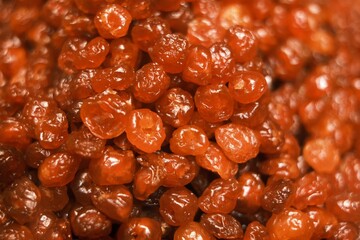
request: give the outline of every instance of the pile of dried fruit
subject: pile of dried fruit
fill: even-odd
[[[331,239],[357,240],[360,232],[360,0],[30,0],[0,0],[0,240],[129,239],[199,239],[290,240]]]

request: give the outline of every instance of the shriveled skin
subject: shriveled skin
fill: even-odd
[[[0,240],[69,240],[73,239],[126,240],[213,240],[217,239],[270,240],[359,240],[360,230],[360,0],[142,0],[0,0]]]

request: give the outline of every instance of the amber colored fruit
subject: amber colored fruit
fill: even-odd
[[[355,224],[348,222],[340,222],[335,228],[335,230],[333,236],[328,239],[333,240],[338,240],[342,239],[355,240],[357,239],[359,235],[359,231],[357,226]]]
[[[230,94],[228,89],[225,85],[221,84],[210,84],[212,85],[202,86],[198,88],[195,94],[194,101],[195,99],[195,104],[200,115],[203,118],[207,121],[213,123],[221,122],[230,119],[233,113],[234,106],[234,102]]]
[[[216,129],[215,134],[216,141],[227,157],[231,160],[238,163],[242,163],[247,161],[256,156],[259,152],[260,142],[256,133],[251,129],[241,125],[233,123],[229,123],[221,126]]]
[[[291,198],[290,198],[294,192],[295,188],[293,183],[289,180],[280,180],[272,182],[271,182],[265,187],[263,195],[261,200],[261,204],[262,208],[266,210],[274,213],[278,213],[280,212],[286,207],[290,206],[291,202]]]
[[[137,67],[139,62],[140,52],[138,47],[130,38],[124,37],[121,38],[112,40],[110,44],[110,49],[106,59],[104,63],[104,66],[109,67],[115,67],[125,65],[132,67]],[[131,81],[122,81],[121,87],[125,86],[124,85],[123,83],[128,83]]]
[[[64,186],[71,182],[74,178],[76,173],[79,166],[79,159],[77,159],[73,156],[67,153],[55,153],[44,160],[40,165],[38,171],[38,177],[43,186],[50,187],[59,187]]]
[[[28,146],[26,150],[25,157],[24,162],[25,160],[26,165],[32,168],[38,168],[45,158],[50,156],[52,152],[49,150],[43,148],[39,143],[40,142],[34,142]],[[20,165],[17,169],[21,169]],[[3,163],[6,163],[6,161],[3,161]]]
[[[212,69],[213,81],[224,83],[228,82],[228,78],[235,72],[235,61],[233,57],[233,55],[229,47],[226,43],[220,42],[216,43],[214,43],[209,49],[211,54],[212,64]]]
[[[314,231],[314,227],[310,218],[307,214],[297,210],[289,208],[284,210],[277,214],[273,214],[266,224],[266,228],[268,231],[271,239],[288,239],[286,240],[295,239],[310,239]]]
[[[42,120],[35,128],[35,135],[39,142],[42,147],[46,149],[54,149],[60,147],[66,140],[68,136],[68,121],[65,114],[62,110],[58,109],[45,117]]]
[[[23,158],[21,152],[16,149],[15,148],[4,145],[0,145],[0,183],[1,185],[6,184],[8,184],[20,177],[25,173],[25,163]]]
[[[69,152],[76,154],[85,158],[100,158],[102,155],[105,149],[106,140],[100,138],[92,134],[89,129],[85,126],[82,126],[81,128],[77,130],[73,130],[69,136],[66,143],[66,147]]]
[[[301,173],[298,165],[297,164],[296,160],[293,159],[287,156],[282,156],[284,157],[275,158],[271,158],[266,160],[259,163],[259,169],[260,173],[268,175],[272,175],[273,177],[277,179],[281,178],[290,179],[295,179],[299,177],[300,173]]]
[[[167,21],[166,21],[162,18],[157,16],[153,16],[145,19],[141,21],[135,23],[131,30],[131,36],[133,41],[138,45],[140,49],[147,52],[149,48],[153,46],[156,40],[163,35],[171,33],[170,32],[170,27]]]
[[[123,92],[117,94],[116,92],[110,90],[99,94],[92,98],[85,100],[81,108],[80,113],[81,118],[85,126],[88,127],[92,134],[102,139],[108,139],[113,138],[118,136],[124,132],[127,116],[132,109],[132,102],[130,94]]]
[[[216,143],[210,142],[210,144],[205,153],[201,155],[197,155],[196,158],[196,163],[203,168],[214,172],[217,172],[221,178],[226,179],[224,180],[229,179],[235,176],[235,175],[238,171],[238,167],[236,163],[232,161],[229,160],[222,151],[221,149]]]
[[[126,222],[121,225],[117,233],[117,240],[138,239],[147,239],[160,240],[162,232],[160,223],[153,219],[144,217],[142,218],[132,218],[130,219]]]
[[[260,139],[260,152],[270,154],[279,153],[285,141],[284,137],[284,133],[279,127],[279,126],[272,121],[270,120],[266,120],[259,126],[257,128],[258,131],[260,136],[259,141]]]
[[[240,193],[240,184],[236,179],[232,178],[233,179],[226,180],[220,179],[216,179],[209,184],[201,195],[198,200],[198,205],[201,210],[206,213],[230,213],[236,207],[237,199]]]
[[[26,103],[22,111],[22,120],[28,132],[32,135],[33,135],[34,128],[40,124],[44,117],[48,115],[56,109],[56,104],[54,101],[50,101],[45,99],[32,99]]]
[[[225,3],[220,10],[218,18],[219,18],[219,24],[225,29],[227,29],[238,26],[245,26],[249,27],[252,26],[253,22],[253,18],[250,11],[248,1],[247,5],[245,4],[240,4],[244,2],[234,2],[230,1],[230,2]]]
[[[91,199],[95,207],[107,216],[112,219],[117,221],[124,222],[128,218],[133,207],[133,198],[130,192],[125,186],[121,185],[117,185],[118,186],[95,187],[92,194]]]
[[[352,155],[348,155],[350,156],[345,157],[341,164],[340,169],[344,176],[346,181],[346,185],[349,190],[353,192],[359,192],[360,190],[360,175],[358,174],[360,169],[360,160],[359,158]]]
[[[3,196],[4,205],[6,209],[7,214],[19,223],[24,224],[32,221],[40,207],[41,197],[41,193],[37,186],[27,177],[22,177],[15,180],[11,185],[6,188],[2,194]]]
[[[44,237],[47,235],[55,228],[59,221],[55,214],[49,211],[46,211],[38,213],[34,221],[31,222],[28,226],[35,238],[36,239],[43,240],[47,239]]]
[[[177,187],[184,186],[190,183],[194,179],[197,174],[198,167],[195,162],[188,157],[180,155],[163,153],[159,155],[161,163],[159,166],[162,166],[165,175],[162,181],[162,185],[166,187]]]
[[[262,224],[257,221],[253,221],[248,225],[244,234],[244,240],[256,240],[260,239],[265,240],[270,240],[270,238],[269,234],[266,229]]]
[[[127,9],[133,18],[133,19],[138,20],[139,20],[151,17],[154,13],[155,9],[154,10],[153,2],[150,0],[123,0],[125,1],[121,1],[122,5]]]
[[[99,158],[91,160],[89,164],[89,172],[91,176],[93,181],[98,185],[116,185],[130,183],[134,177],[135,169],[135,160],[134,155],[132,151],[127,151],[117,150],[112,147],[108,146],[105,150],[103,156]]]
[[[135,78],[135,74],[134,70],[130,65],[126,64],[117,64],[117,66],[106,68],[96,72],[94,76],[91,80],[91,85],[93,90],[98,93],[105,91],[108,87],[114,90],[124,90],[130,87],[133,83]]]
[[[0,126],[0,142],[4,144],[12,146],[20,149],[24,149],[31,143],[31,139],[28,135],[25,124],[24,124],[20,121],[14,118],[8,118],[1,121]]]
[[[201,216],[200,223],[206,230],[216,237],[220,239],[241,239],[243,236],[243,232],[242,228],[241,223],[231,216],[226,214],[221,214],[217,213],[219,214],[204,214]]]
[[[302,210],[308,206],[320,205],[324,204],[328,196],[328,189],[331,187],[325,176],[323,176],[315,172],[312,172],[305,175],[299,179],[295,182],[295,187],[296,189],[294,199],[292,205],[298,209]]]
[[[10,224],[1,226],[0,229],[0,238],[3,239],[9,239],[23,240],[33,240],[35,239],[32,233],[28,227],[16,223],[12,223]]]
[[[98,238],[106,236],[110,233],[112,228],[111,221],[103,214],[92,206],[88,205],[83,207],[77,207],[71,210],[70,215],[70,221],[72,230],[75,235],[79,237],[85,237]]]
[[[154,0],[154,4],[156,9],[160,11],[162,11],[169,12],[178,10],[180,7],[181,0],[173,0],[175,1],[169,0]]]
[[[330,173],[334,172],[340,161],[340,156],[338,150],[331,139],[323,138],[314,139],[307,141],[304,147],[303,151],[303,155],[306,162],[313,168],[318,172],[323,173]]]
[[[42,208],[48,210],[56,212],[57,211],[61,211],[69,202],[68,190],[67,186],[59,187],[49,187],[39,186],[39,188],[41,195],[41,204]]]
[[[236,26],[229,28],[225,36],[225,38],[232,52],[234,57],[237,62],[246,62],[251,60],[255,57],[257,53],[258,41],[256,37],[253,32],[243,27],[239,26]]]
[[[109,46],[108,42],[104,39],[100,37],[97,37],[89,41],[79,38],[75,38],[67,40],[63,45],[61,52],[58,59],[58,64],[61,69],[70,74],[75,72],[79,70],[90,68],[96,68],[100,66],[104,62],[107,55],[109,51]]]
[[[330,212],[325,209],[317,207],[310,207],[305,210],[305,211],[308,215],[312,221],[315,230],[313,236],[311,237],[319,239],[328,238],[329,238],[333,236],[338,225],[338,221],[335,216]]]
[[[284,43],[279,46],[274,55],[275,60],[275,64],[274,69],[276,75],[281,79],[286,81],[290,81],[294,79],[297,75],[301,71],[309,56],[309,50],[299,39],[293,38],[288,38]]]
[[[214,238],[200,223],[196,222],[188,222],[184,224],[183,224],[175,231],[174,236],[174,240],[178,240],[191,239],[191,238],[196,239],[209,240],[213,240]]]
[[[148,167],[143,167],[138,170],[135,174],[133,182],[134,187],[133,188],[133,193],[135,198],[142,201],[146,199],[159,188],[162,184],[165,174],[162,167],[158,166],[152,166]]]
[[[170,78],[166,73],[163,66],[156,63],[151,63],[144,65],[141,69],[137,70],[135,79],[134,84],[132,90],[135,98],[140,101],[146,103],[151,103],[157,100],[161,96],[162,96],[169,87],[170,83]]]
[[[223,28],[222,28],[216,24],[214,24],[208,16],[204,17],[197,17],[188,23],[187,39],[188,38],[190,43],[194,45],[200,45],[205,47],[208,48],[213,44],[221,41],[223,37],[225,32]]]
[[[194,125],[184,125],[174,131],[172,137],[169,142],[170,142],[170,148],[173,153],[184,155],[200,155],[205,153],[209,145],[209,141],[206,135],[202,129]]]
[[[141,150],[148,153],[154,152],[160,149],[162,144],[166,137],[165,132],[161,118],[154,112],[153,112],[148,109],[138,109],[130,112],[128,118],[127,124],[125,129],[127,136],[128,140],[135,146]]]
[[[207,48],[200,46],[195,45],[190,47],[187,53],[185,60],[184,67],[182,74],[183,80],[189,82],[194,83],[198,85],[204,85],[208,84],[211,80],[212,74],[211,56],[210,52]]]
[[[339,221],[358,222],[360,218],[360,194],[356,192],[352,193],[351,193],[344,192],[339,194],[331,196],[326,200],[326,208],[336,216]]]
[[[265,187],[259,175],[251,172],[244,172],[238,179],[240,187],[240,193],[238,197],[237,202],[236,211],[243,213],[255,213],[261,206],[261,202],[264,192]]]
[[[99,10],[96,14],[94,19],[94,23],[100,35],[105,38],[112,39],[118,38],[122,37],[126,35],[130,24],[132,20],[130,13],[124,8],[117,4],[109,4]]]
[[[74,179],[70,184],[70,187],[75,198],[77,202],[83,205],[90,205],[91,203],[91,197],[93,192],[94,184],[90,175],[87,169],[86,170],[78,171]]]
[[[198,208],[197,203],[197,197],[189,190],[184,187],[177,188],[172,188],[166,191],[161,197],[159,202],[160,206],[159,210],[161,215],[165,221],[167,223],[172,226],[179,226],[185,223],[192,221],[196,213]]]
[[[268,87],[265,78],[261,73],[253,71],[245,71],[236,74],[230,78],[229,85],[229,91],[233,98],[240,103],[244,104],[248,104],[259,100],[262,95],[267,91]]]
[[[191,125],[195,125],[199,127],[204,130],[209,139],[213,138],[216,128],[220,126],[222,124],[220,123],[211,123],[202,118],[198,112],[196,111],[195,111],[192,116],[192,118],[189,123]]]
[[[268,103],[269,99],[268,94],[265,93],[259,100],[248,104],[241,104],[238,102],[236,102],[234,108],[234,112],[230,120],[234,123],[238,123],[244,125],[248,127],[253,128],[260,126],[266,119],[268,116]]]
[[[179,127],[187,124],[190,120],[194,111],[194,103],[192,95],[188,92],[183,90],[180,88],[172,88],[167,91],[164,94],[156,103],[155,106],[157,112],[162,119],[164,123],[168,124],[174,127]]]
[[[152,60],[163,66],[166,72],[171,73],[179,73],[183,70],[186,53],[189,46],[189,43],[183,35],[176,33],[167,34],[162,36],[162,37],[155,41],[154,45],[149,49],[149,53]]]

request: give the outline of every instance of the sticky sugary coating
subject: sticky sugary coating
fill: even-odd
[[[56,240],[198,239],[331,240],[358,239],[360,218],[360,0],[240,0],[15,0],[0,0],[0,239]]]

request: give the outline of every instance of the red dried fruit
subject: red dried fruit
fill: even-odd
[[[326,177],[319,174],[315,172],[310,173],[305,175],[299,179],[295,183],[295,189],[296,187],[295,195],[293,200],[292,205],[298,209],[302,210],[308,206],[313,206],[320,205],[324,204],[328,196],[329,183],[326,178]]]
[[[200,222],[201,224],[205,229],[216,237],[222,239],[236,239],[240,238],[240,240],[243,236],[243,232],[241,224],[236,219],[229,215],[225,214],[221,214],[217,213],[219,214],[202,214]]]
[[[132,18],[129,12],[124,8],[117,4],[108,4],[97,12],[94,19],[94,23],[100,35],[105,38],[112,39],[118,38],[122,37],[126,35],[131,22]]]
[[[40,165],[38,169],[38,177],[43,186],[50,187],[59,187],[64,186],[71,182],[74,178],[77,171],[80,163],[79,159],[77,159],[73,156],[67,153],[55,153],[44,160]]]
[[[41,195],[41,205],[43,209],[49,210],[54,212],[61,211],[69,202],[69,197],[67,192],[68,188],[66,186],[60,187],[49,187],[39,186],[39,188]]]
[[[174,235],[174,240],[180,240],[192,238],[198,239],[209,240],[213,240],[214,238],[207,230],[198,223],[196,222],[187,222],[179,227],[175,232]]]
[[[239,26],[235,26],[233,27],[229,28],[225,36],[225,38],[232,52],[234,57],[237,62],[246,62],[251,60],[254,59],[257,53],[258,42],[256,37],[253,32],[243,27]]]
[[[128,239],[138,238],[143,239],[149,239],[160,240],[162,231],[161,230],[161,226],[159,222],[153,219],[144,217],[142,218],[132,218],[123,224],[122,224],[117,233],[117,240]]]
[[[200,155],[205,153],[209,145],[209,141],[206,135],[202,129],[194,125],[185,125],[180,127],[174,131],[172,137],[169,142],[170,142],[170,147],[171,151],[177,154],[186,155]]]
[[[210,183],[199,198],[198,201],[199,208],[206,213],[230,213],[235,208],[240,192],[240,185],[237,180],[232,178],[228,180],[218,179],[215,180]]]
[[[108,146],[105,150],[103,155],[99,158],[91,160],[89,164],[89,172],[93,181],[98,185],[116,185],[130,183],[133,179],[135,171],[135,160],[134,155],[132,151],[127,151],[117,150],[112,147]]]
[[[265,78],[261,73],[253,71],[245,71],[236,74],[230,78],[229,85],[229,91],[233,98],[240,103],[244,104],[248,104],[259,100],[262,95],[267,91],[268,87]]]
[[[72,230],[75,235],[79,237],[85,237],[98,238],[106,236],[111,232],[112,227],[111,222],[107,217],[92,206],[88,205],[83,207],[77,207],[71,210],[70,215],[70,221]]]
[[[215,143],[210,142],[210,144],[205,153],[201,155],[197,155],[196,158],[196,163],[201,167],[208,170],[215,172],[217,172],[221,178],[226,179],[224,180],[229,179],[235,176],[235,175],[238,171],[238,167],[236,163],[229,160],[222,151],[219,146]]]
[[[184,68],[182,74],[183,80],[189,82],[194,83],[198,85],[207,85],[211,81],[212,73],[211,56],[210,52],[207,48],[200,46],[194,45],[189,48],[185,59]]]
[[[319,139],[314,139],[307,141],[304,147],[303,151],[303,155],[306,162],[319,173],[330,173],[334,172],[339,163],[340,159],[340,154],[338,150],[331,139],[323,138],[317,138]]]
[[[194,111],[194,104],[192,95],[188,92],[183,90],[180,88],[171,88],[162,95],[155,105],[156,110],[159,115],[162,119],[164,123],[168,124],[174,127],[180,127],[188,123],[190,120]]]
[[[269,240],[270,238],[270,236],[266,229],[262,224],[257,221],[253,221],[255,222],[251,222],[247,227],[244,236],[244,240],[258,240],[256,239]]]
[[[4,190],[3,194],[3,199],[7,214],[19,223],[24,224],[32,221],[37,213],[40,209],[41,193],[38,188],[30,179],[26,177],[22,177],[17,179],[9,186]]]
[[[152,60],[163,66],[166,72],[171,73],[179,73],[183,70],[186,53],[189,46],[188,42],[185,37],[180,34],[166,34],[159,38],[149,50],[149,53]]]
[[[259,151],[260,143],[258,136],[253,130],[242,125],[233,123],[229,123],[221,126],[216,129],[215,134],[216,142],[224,152],[227,157],[231,160],[238,163],[242,163],[247,161],[253,158],[257,155]]]
[[[354,222],[354,223],[359,221],[360,219],[360,194],[355,192],[356,193],[349,193],[345,192],[336,195],[330,196],[326,201],[326,208],[336,216],[338,220],[343,221]]]
[[[136,23],[135,24],[131,30],[131,36],[134,42],[138,45],[140,49],[147,52],[151,46],[152,47],[155,44],[156,40],[163,35],[171,33],[170,32],[170,28],[168,22],[161,18],[157,16],[153,16],[145,19]]]
[[[95,96],[95,97],[87,99],[83,104],[80,111],[80,115],[83,122],[86,127],[96,136],[102,139],[108,139],[116,137],[123,133],[125,129],[126,124],[127,116],[132,109],[133,109],[131,96],[128,93],[124,92],[117,93],[111,90],[109,90]]]
[[[195,94],[194,101],[195,99],[195,104],[200,115],[203,118],[207,121],[213,123],[222,122],[229,119],[232,116],[234,108],[234,102],[230,95],[228,88],[222,84],[210,84],[212,85],[202,86],[198,88]]]
[[[172,226],[179,226],[184,224],[193,220],[198,209],[197,204],[197,197],[189,190],[184,187],[180,187],[178,188],[172,188],[166,191],[161,197],[159,202],[160,206],[159,210],[161,215],[165,221],[167,223]]]
[[[165,132],[161,118],[154,112],[153,112],[148,109],[138,109],[130,112],[128,118],[127,124],[125,129],[127,136],[128,140],[135,146],[141,150],[145,152],[150,153],[160,150],[162,144],[166,137]]]
[[[291,202],[291,197],[295,190],[294,184],[289,180],[279,180],[277,181],[271,182],[265,187],[261,201],[261,206],[266,210],[275,213],[280,213],[285,208],[290,206]]]
[[[314,231],[314,227],[310,218],[307,214],[297,210],[289,208],[284,210],[277,214],[273,214],[266,224],[266,228],[269,232],[270,238],[279,239],[310,239]]]
[[[0,238],[3,239],[7,239],[26,240],[31,240],[35,239],[32,233],[28,227],[14,223],[13,223],[6,225],[2,225],[0,228]]]
[[[315,230],[313,235],[312,238],[316,238],[320,239],[325,238],[329,238],[333,236],[335,232],[338,225],[338,222],[335,216],[330,212],[325,209],[317,207],[310,207],[305,210],[309,217],[312,221]]]
[[[72,131],[67,140],[66,145],[66,149],[70,152],[76,154],[85,158],[100,158],[102,155],[105,149],[106,140],[97,137],[93,135],[87,127],[83,126],[80,129]]]
[[[265,187],[259,175],[254,173],[248,172],[244,172],[238,179],[239,184],[240,188],[240,193],[238,197],[237,202],[236,211],[243,213],[255,213],[261,206],[261,201],[263,197]]]
[[[117,64],[116,66],[107,68],[101,70],[96,72],[94,76],[91,80],[91,85],[93,90],[98,93],[102,92],[109,88],[116,90],[125,90],[130,87],[133,83],[135,79],[135,74],[134,70],[130,65],[126,64]]]
[[[170,78],[166,73],[163,66],[156,63],[150,63],[145,65],[140,69],[136,72],[136,76],[132,90],[135,98],[140,101],[146,103],[150,103],[154,102],[161,96],[162,96],[169,87],[170,83]]]
[[[118,186],[95,187],[91,196],[91,200],[95,207],[111,219],[122,222],[126,221],[130,215],[131,211],[133,207],[133,198],[131,193],[126,187],[121,185],[117,185]]]
[[[25,171],[25,163],[22,155],[21,152],[16,149],[15,148],[0,144],[0,186],[2,186],[8,184],[24,175]]]
[[[222,42],[218,42],[220,43],[215,43],[211,46],[209,50],[210,50],[212,61],[212,72],[213,78],[212,83],[213,81],[217,82],[224,83],[228,82],[228,78],[235,72],[235,61],[233,57],[233,55],[227,44]]]

